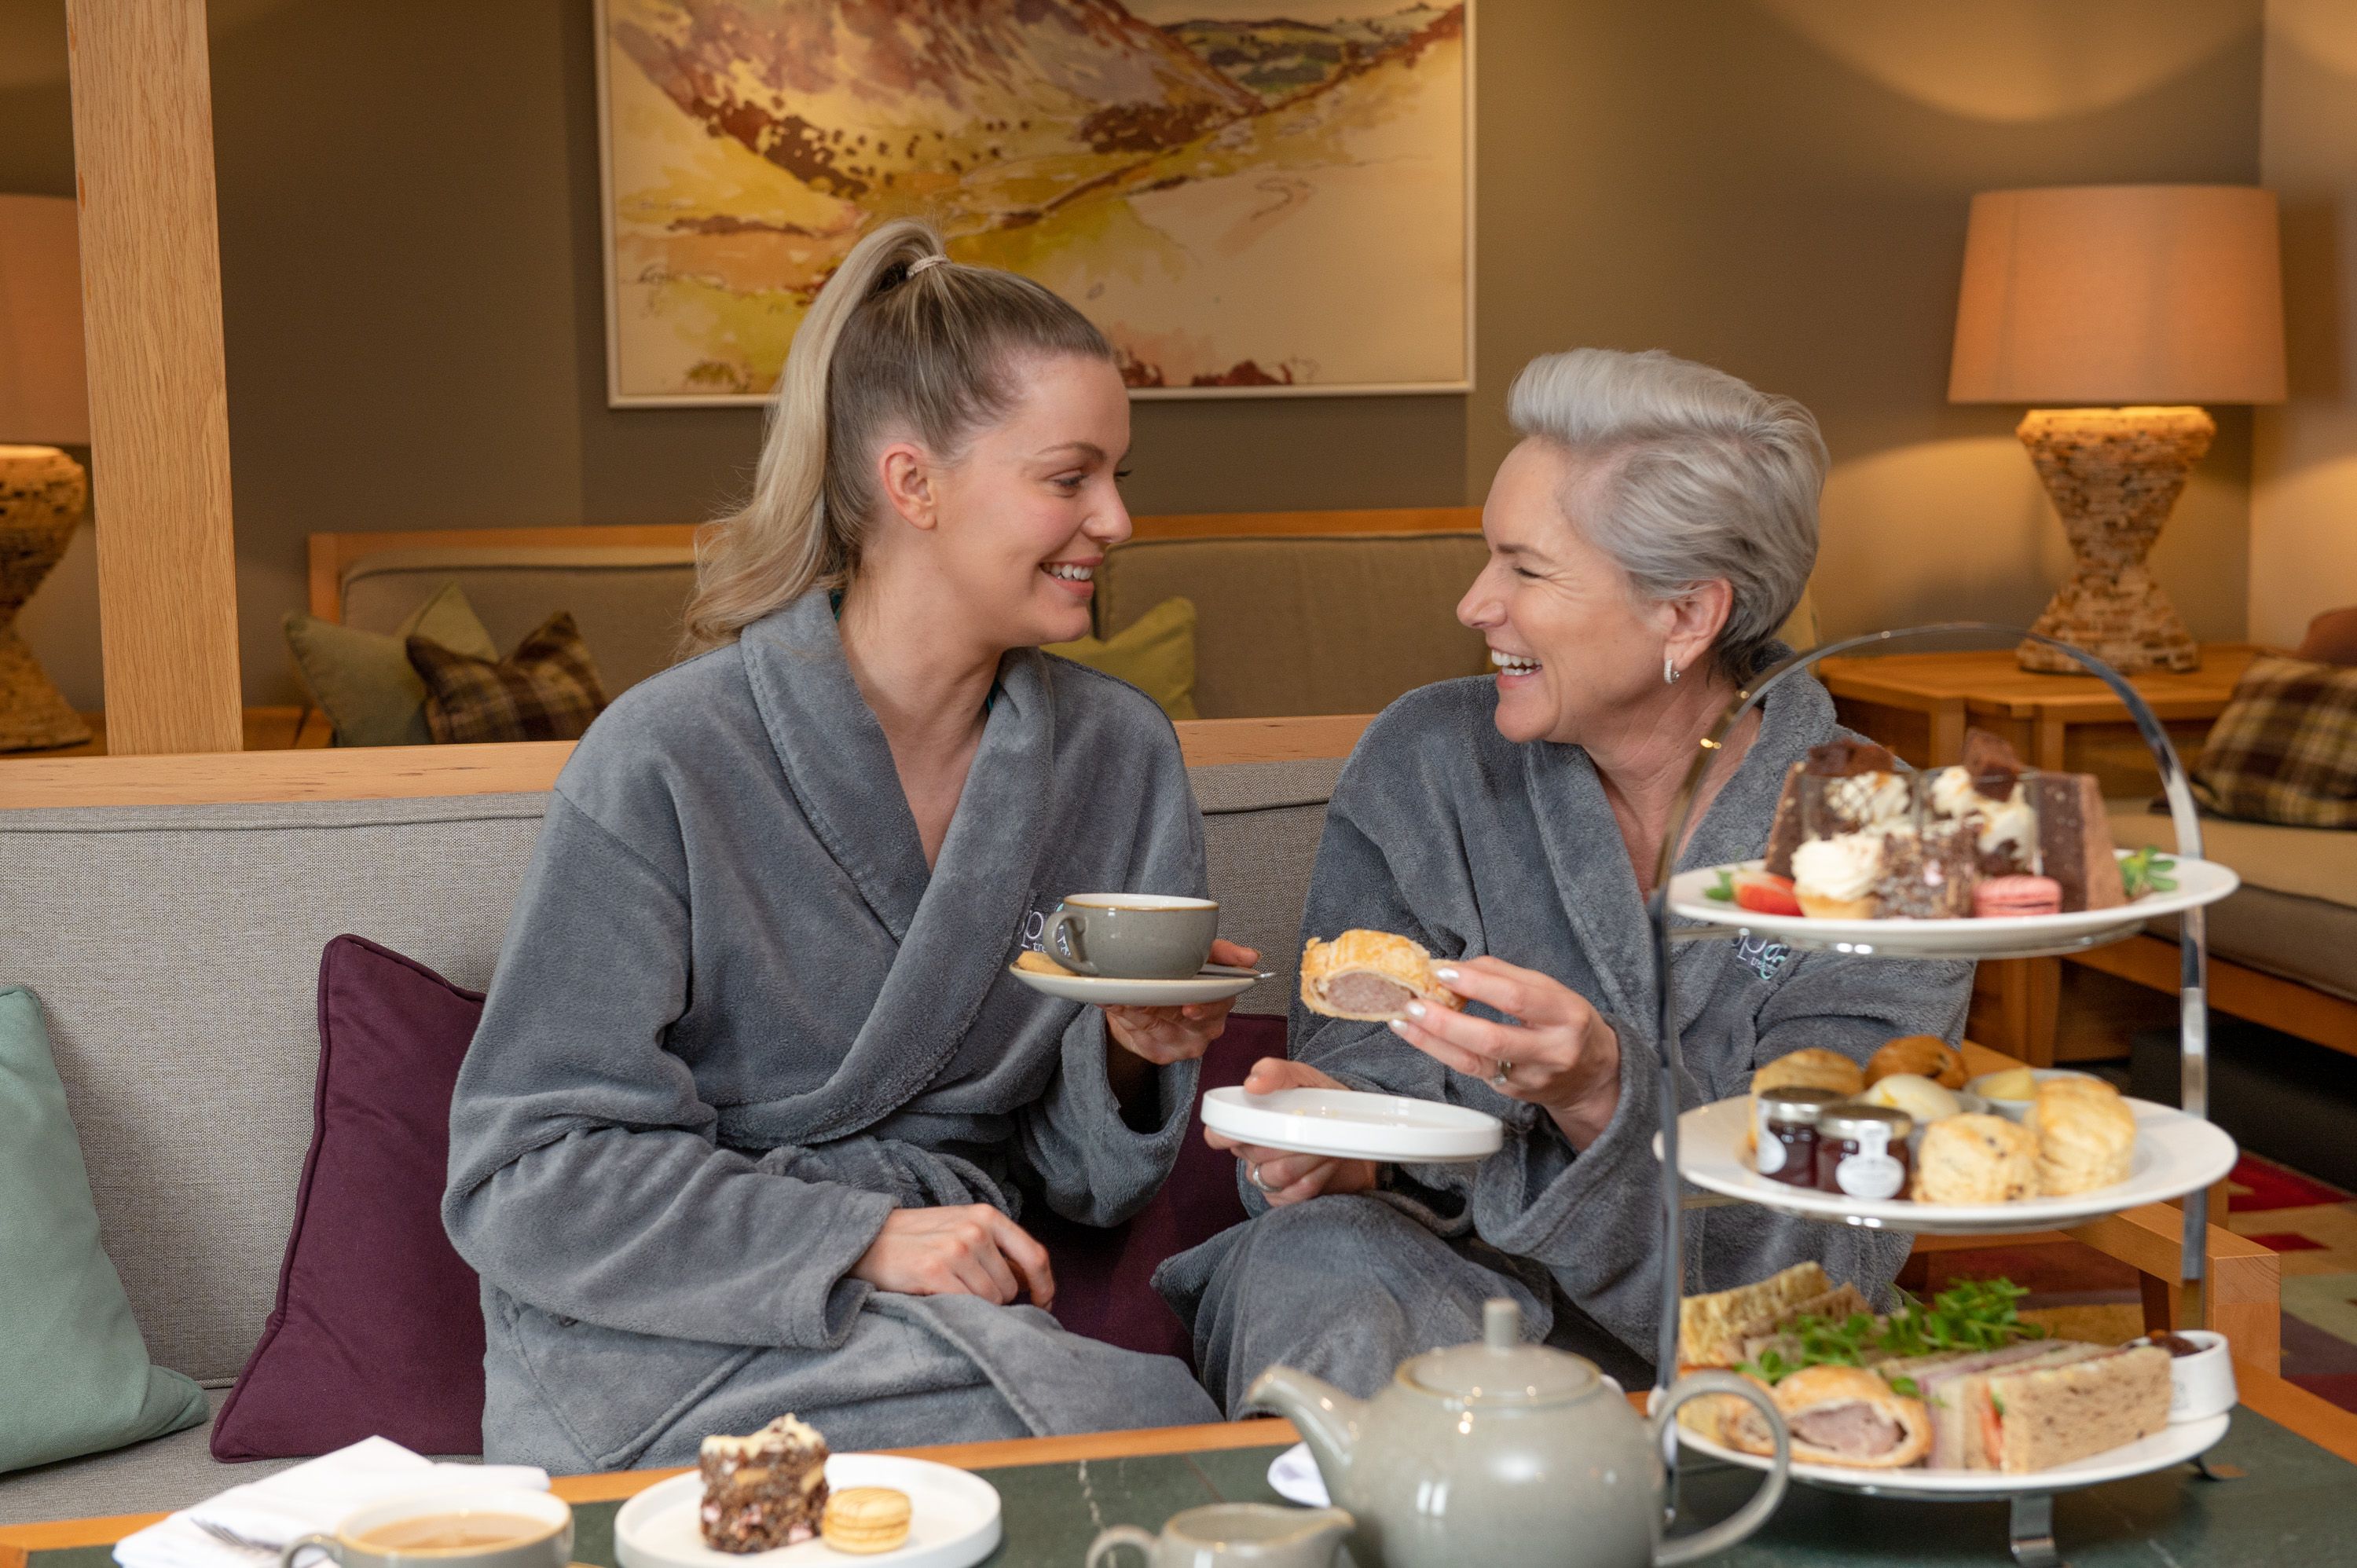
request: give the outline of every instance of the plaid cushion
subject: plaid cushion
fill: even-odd
[[[559,612],[524,639],[506,660],[495,662],[457,652],[429,639],[412,634],[405,641],[409,659],[428,689],[425,716],[435,743],[576,739],[607,703],[598,674],[569,612]]]
[[[2208,736],[2190,782],[2199,803],[2221,815],[2292,826],[2357,828],[2357,669],[2263,654],[2250,664]]]

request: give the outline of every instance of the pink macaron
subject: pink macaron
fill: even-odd
[[[1979,918],[2050,915],[2061,912],[2061,888],[2055,879],[2039,875],[2017,875],[1992,878],[1979,883],[1974,891],[1973,914]]]

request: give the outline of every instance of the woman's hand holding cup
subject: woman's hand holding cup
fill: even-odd
[[[1339,1158],[1275,1149],[1242,1143],[1207,1128],[1204,1135],[1211,1147],[1232,1151],[1244,1165],[1248,1178],[1274,1207],[1283,1207],[1325,1194],[1349,1194],[1370,1190],[1376,1185],[1377,1166],[1373,1161]],[[1266,1094],[1291,1089],[1317,1088],[1342,1090],[1348,1087],[1308,1064],[1282,1058],[1265,1058],[1254,1064],[1243,1087],[1248,1094]]]

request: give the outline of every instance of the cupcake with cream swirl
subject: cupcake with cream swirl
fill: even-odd
[[[1883,873],[1883,836],[1878,832],[1854,832],[1811,840],[1800,844],[1793,854],[1794,894],[1805,916],[1816,918],[1866,919],[1877,918],[1880,902],[1876,890]]]

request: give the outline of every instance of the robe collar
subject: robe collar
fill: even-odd
[[[1615,1013],[1651,1036],[1656,1010],[1650,918],[1597,769],[1584,747],[1540,741],[1522,746],[1524,777],[1543,849],[1569,920]],[[1760,732],[1675,862],[1679,871],[1750,858],[1760,853],[1789,768],[1836,729],[1832,699],[1817,681],[1803,675],[1780,683],[1763,701]],[[1681,986],[1696,1010],[1706,999],[1696,987]]]
[[[741,650],[754,700],[786,782],[814,834],[899,950],[842,1065],[826,1084],[791,1108],[798,1135],[810,1143],[850,1134],[896,1112],[928,1085],[952,1057],[992,986],[1026,912],[1031,877],[1045,843],[1053,800],[1054,713],[1044,658],[1034,650],[1014,650],[1001,660],[996,694],[935,866],[929,870],[884,732],[854,682],[825,592],[814,590],[742,630]]]

